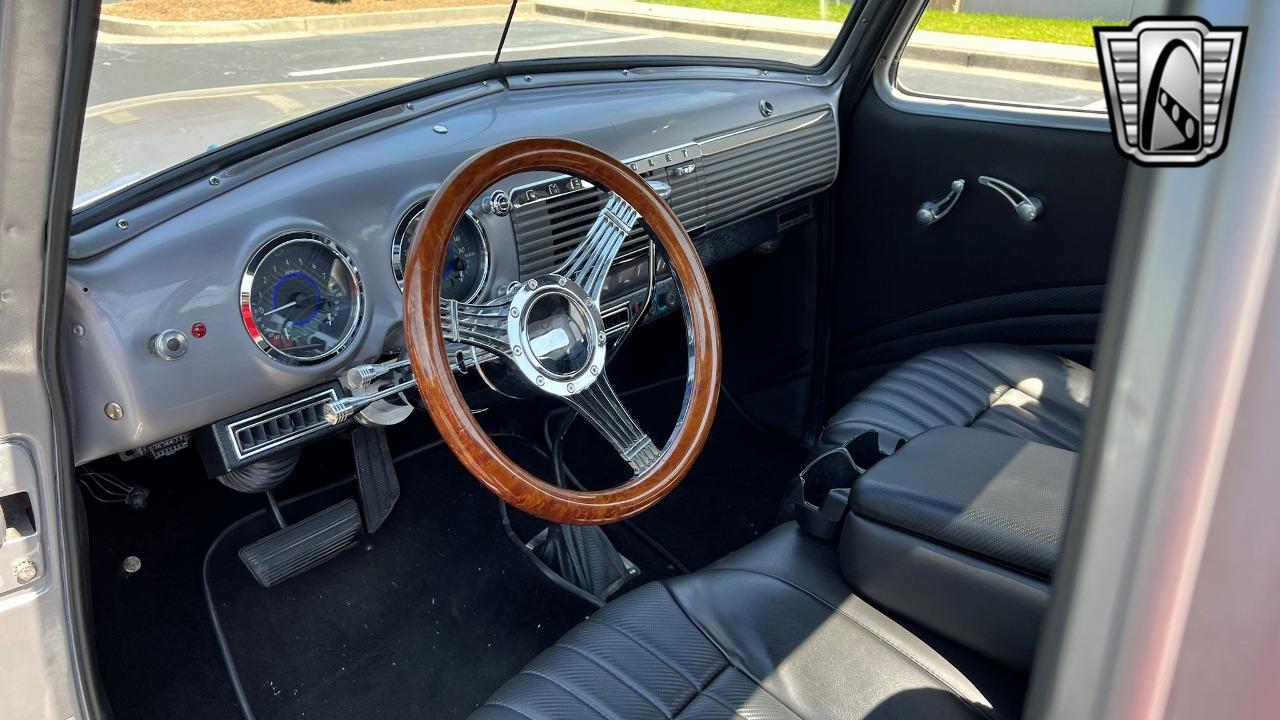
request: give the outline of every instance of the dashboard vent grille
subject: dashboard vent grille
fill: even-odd
[[[526,279],[550,272],[561,265],[589,230],[604,203],[606,193],[599,188],[590,187],[553,197],[519,206],[512,212],[518,248],[521,279]],[[700,224],[701,208],[696,171],[678,177],[671,171],[660,171],[652,175],[668,183],[673,188],[668,201],[688,230]],[[642,227],[629,234],[617,257],[623,257],[645,247],[650,237]]]
[[[338,400],[335,390],[329,389],[257,415],[235,422],[228,426],[228,431],[233,439],[237,456],[241,459],[262,453],[311,433],[328,427],[323,418],[322,411],[324,404]]]
[[[701,142],[703,158],[699,170],[706,224],[716,226],[773,206],[804,191],[826,186],[835,180],[838,164],[838,133],[833,113],[829,108]]]

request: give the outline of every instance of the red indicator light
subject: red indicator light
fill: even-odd
[[[204,323],[197,322],[192,324],[190,333],[193,338],[201,338],[205,336],[207,332],[207,329]]]

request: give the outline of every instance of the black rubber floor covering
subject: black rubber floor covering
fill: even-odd
[[[264,514],[230,528],[210,556],[209,583],[219,617],[256,718],[463,718],[509,677],[593,609],[546,583],[509,542],[498,523],[497,500],[461,467],[446,448],[439,448],[399,464],[402,498],[382,529],[327,564],[269,590],[257,586],[236,555],[239,548],[274,529]],[[297,519],[354,493],[349,484],[290,505],[285,516]],[[514,459],[529,460],[511,448]]]
[[[460,718],[591,610],[545,580],[509,542],[499,524],[496,499],[461,468],[448,450],[441,447],[398,464],[403,496],[384,529],[330,563],[267,592],[256,585],[235,555],[239,548],[273,529],[263,511],[229,531],[210,558],[212,595],[257,718]],[[104,466],[121,477],[152,487],[151,503],[144,512],[93,503],[88,507],[95,590],[94,605],[100,665],[116,718],[236,718],[238,711],[214,639],[201,588],[201,561],[213,538],[236,520],[263,507],[262,498],[237,494],[204,478],[191,452],[179,457]],[[804,457],[795,446],[756,429],[722,399],[710,440],[689,476],[674,493],[635,521],[691,567],[699,567],[741,546],[772,525],[783,488]],[[585,483],[615,485],[628,471],[593,430],[579,420],[569,438],[570,464]],[[300,475],[280,490],[283,498],[351,473],[349,450],[337,441],[308,448]],[[679,404],[679,382],[624,397],[626,404],[656,440],[666,436]],[[610,531],[622,552],[644,569],[643,581],[674,574],[674,569],[623,527]],[[356,493],[349,483],[285,507],[286,516],[297,519]],[[393,451],[406,451],[430,435],[429,420],[394,428]],[[516,413],[514,405],[496,419],[532,438],[539,436],[541,412]],[[509,453],[533,471],[549,477],[547,463],[512,442],[501,443]],[[142,571],[126,580],[118,568],[127,555],[143,557]]]

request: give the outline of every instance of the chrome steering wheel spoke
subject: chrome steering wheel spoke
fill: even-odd
[[[582,287],[598,306],[601,293],[608,271],[621,248],[627,236],[635,227],[639,219],[639,213],[619,196],[611,192],[606,202],[582,242],[575,249],[556,273],[570,279]]]
[[[508,333],[509,316],[511,304],[510,297],[506,296],[483,303],[467,303],[441,298],[439,305],[440,318],[444,339],[449,342],[456,342],[475,347],[509,359],[512,354]]]
[[[638,425],[613,390],[605,375],[601,375],[591,384],[577,393],[563,398],[566,403],[589,421],[614,448],[621,458],[628,463],[637,475],[645,471],[658,462],[661,451],[643,430]]]

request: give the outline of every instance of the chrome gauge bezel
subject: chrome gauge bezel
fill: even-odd
[[[397,224],[391,247],[391,264],[393,275],[402,294],[404,289],[404,275],[400,261],[403,255],[409,230],[423,214],[430,199],[429,196],[419,200],[410,206]],[[485,230],[472,210],[468,209],[465,213],[465,218],[470,221],[479,236],[481,244],[481,262],[479,280],[474,291],[467,298],[460,298],[458,302],[474,302],[483,292],[489,279],[490,263],[490,245]]]
[[[277,362],[293,366],[307,366],[322,363],[341,353],[351,345],[363,322],[364,308],[364,286],[358,268],[351,255],[331,238],[312,230],[289,230],[276,235],[261,245],[250,258],[243,273],[240,288],[240,311],[242,323],[250,339],[267,355]],[[253,284],[259,269],[267,258],[275,251],[292,244],[314,244],[325,248],[344,264],[353,279],[355,287],[351,322],[342,338],[331,348],[322,354],[304,358],[295,357],[271,345],[261,333],[256,331],[257,322],[253,317],[251,298]]]

